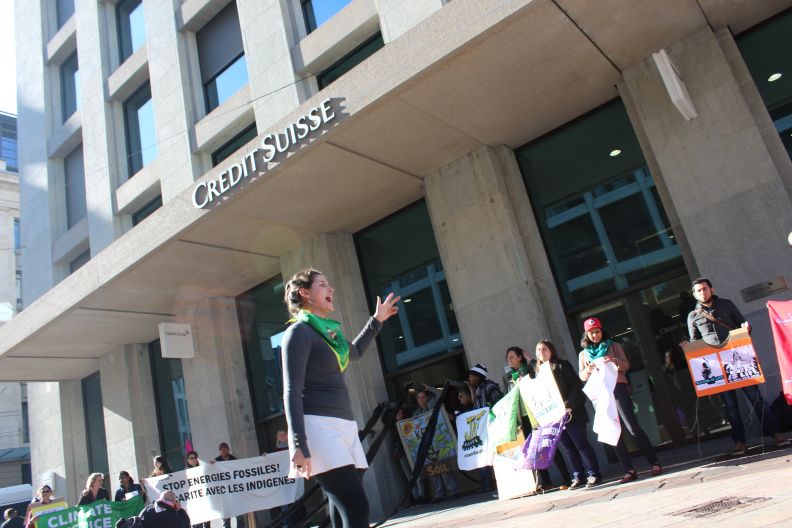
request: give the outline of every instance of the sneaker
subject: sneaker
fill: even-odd
[[[583,486],[583,482],[580,479],[576,478],[574,479],[573,479],[568,487],[568,489],[575,489],[580,487]]]
[[[587,490],[596,486],[600,483],[600,481],[599,477],[592,475],[587,478],[587,481],[585,487]]]
[[[741,456],[745,455],[747,451],[747,447],[745,443],[743,442],[737,442],[734,449],[729,453],[729,456],[738,457],[736,456]]]
[[[638,475],[636,471],[635,470],[631,470],[626,473],[618,483],[623,484],[631,482],[638,479]]]

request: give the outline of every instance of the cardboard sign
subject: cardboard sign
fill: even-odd
[[[493,466],[497,483],[498,495],[498,500],[502,501],[526,495],[534,491],[536,487],[536,480],[533,470],[523,468],[523,458],[521,450],[521,446],[516,446],[510,449],[494,455]]]
[[[722,347],[714,347],[700,340],[688,343],[683,347],[697,397],[706,396],[747,386],[764,383],[765,379],[750,337],[747,329],[740,328],[730,332],[728,338]]]
[[[519,381],[518,386],[523,403],[535,418],[539,426],[546,426],[554,423],[561,419],[566,413],[565,406],[552,373],[549,368],[540,368],[536,378],[525,376]]]

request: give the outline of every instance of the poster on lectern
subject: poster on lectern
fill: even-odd
[[[702,397],[751,385],[764,383],[765,379],[750,337],[748,330],[741,328],[730,331],[728,339],[722,347],[714,347],[700,340],[687,343],[684,347],[685,355],[697,397]]]

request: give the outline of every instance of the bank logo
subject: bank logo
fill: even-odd
[[[482,418],[486,415],[485,408],[478,413],[467,417],[466,420],[467,429],[464,435],[465,439],[462,446],[463,451],[467,451],[477,448],[483,445],[484,443],[479,434],[479,430]]]

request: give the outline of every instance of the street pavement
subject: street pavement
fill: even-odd
[[[647,528],[672,527],[792,527],[792,448],[778,449],[770,445],[760,445],[758,438],[745,457],[733,458],[723,455],[733,446],[729,438],[724,438],[658,453],[665,466],[665,473],[653,478],[644,460],[634,459],[641,476],[638,480],[624,485],[615,483],[617,465],[608,466],[613,480],[590,490],[560,490],[531,497],[500,501],[487,494],[481,493],[431,505],[404,509],[383,525],[391,528],[478,527],[570,526],[574,523],[588,528],[622,526]]]

